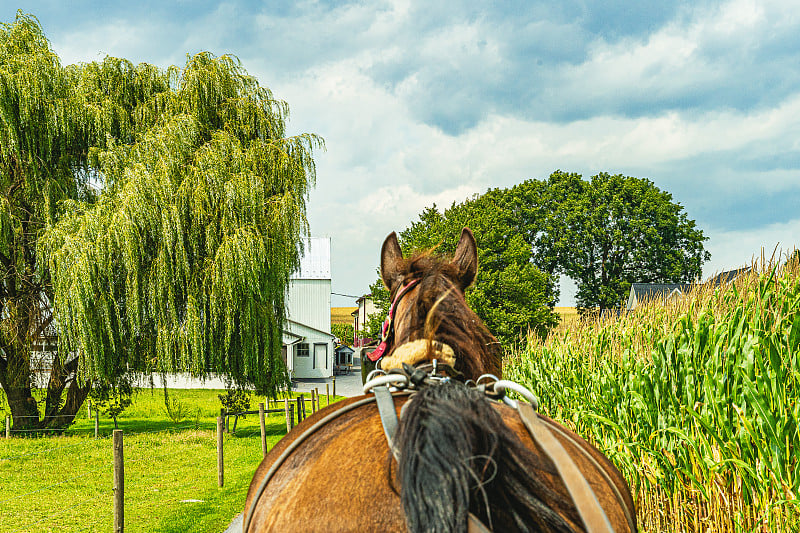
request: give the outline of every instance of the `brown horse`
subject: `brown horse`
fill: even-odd
[[[487,398],[488,386],[466,386],[461,380],[473,380],[486,373],[500,375],[500,346],[466,304],[463,291],[473,282],[477,271],[477,251],[473,234],[465,228],[452,261],[441,261],[427,253],[404,260],[395,233],[388,236],[381,251],[381,276],[392,295],[392,310],[384,330],[380,366],[417,385],[414,395],[402,390],[391,397],[385,387],[391,419],[395,413],[401,418],[396,434],[386,429],[386,402],[380,412],[371,395],[348,399],[323,409],[297,426],[271,450],[254,475],[246,501],[244,531],[625,531],[636,531],[634,507],[627,484],[615,467],[596,449],[580,437],[521,403],[518,410]],[[428,374],[433,358],[455,377],[451,378]],[[567,459],[547,451],[558,447]],[[580,496],[574,486],[586,487]]]

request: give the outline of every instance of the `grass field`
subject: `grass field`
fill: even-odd
[[[353,317],[351,313],[358,309],[357,307],[331,307],[331,324],[353,324]]]
[[[565,326],[572,325],[572,323],[578,320],[578,315],[576,307],[554,307],[554,312],[559,315],[561,320],[560,325]]]
[[[221,405],[214,390],[170,390],[169,394],[184,406],[189,416],[176,424],[166,415],[162,390],[137,390],[133,403],[120,417],[119,426],[124,433],[125,479],[125,531],[140,532],[222,531],[242,508],[252,475],[262,458],[258,415],[251,415],[237,424],[236,435],[224,435],[225,481],[223,489],[217,486],[216,446],[216,420]],[[101,418],[100,438],[94,439],[94,420],[87,418],[85,406],[75,423],[61,436],[0,439],[0,532],[77,531],[111,531],[113,524],[113,466],[111,436],[114,427],[111,419]],[[266,427],[268,447],[272,447],[287,432],[283,413],[268,416]],[[251,410],[265,400],[252,396]],[[325,406],[327,400],[323,395],[320,402]]]

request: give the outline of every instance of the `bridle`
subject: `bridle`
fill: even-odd
[[[404,296],[410,292],[412,288],[420,282],[418,278],[410,281],[401,287],[395,296],[390,306],[387,317],[384,322],[381,329],[381,342],[375,350],[371,353],[367,354],[367,358],[374,363],[376,363],[387,354],[390,348],[390,342],[394,340],[395,328],[394,321],[394,317],[397,307]]]

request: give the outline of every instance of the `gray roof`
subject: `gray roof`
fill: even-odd
[[[706,283],[714,285],[717,285],[725,283],[729,283],[735,280],[736,278],[750,270],[750,267],[743,267],[736,269],[727,271],[717,274],[708,280]]]
[[[692,284],[680,283],[632,283],[626,307],[629,310],[633,309],[644,301],[658,299],[665,299],[670,296],[673,292],[678,291],[681,295],[690,288]]]
[[[334,350],[337,352],[352,353],[356,352],[351,347],[342,344],[335,347]]]
[[[631,285],[631,289],[640,301],[643,297],[648,298],[667,296],[677,289],[682,293],[689,289],[692,284],[680,283],[634,283]]]

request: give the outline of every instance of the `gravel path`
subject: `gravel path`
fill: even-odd
[[[354,367],[350,374],[340,375],[335,376],[336,384],[336,395],[348,397],[357,396],[363,394],[361,378],[361,367]],[[333,378],[314,378],[308,379],[295,380],[296,385],[294,391],[302,393],[309,393],[316,387],[321,394],[325,394],[325,388],[328,383],[332,395],[333,393]]]

